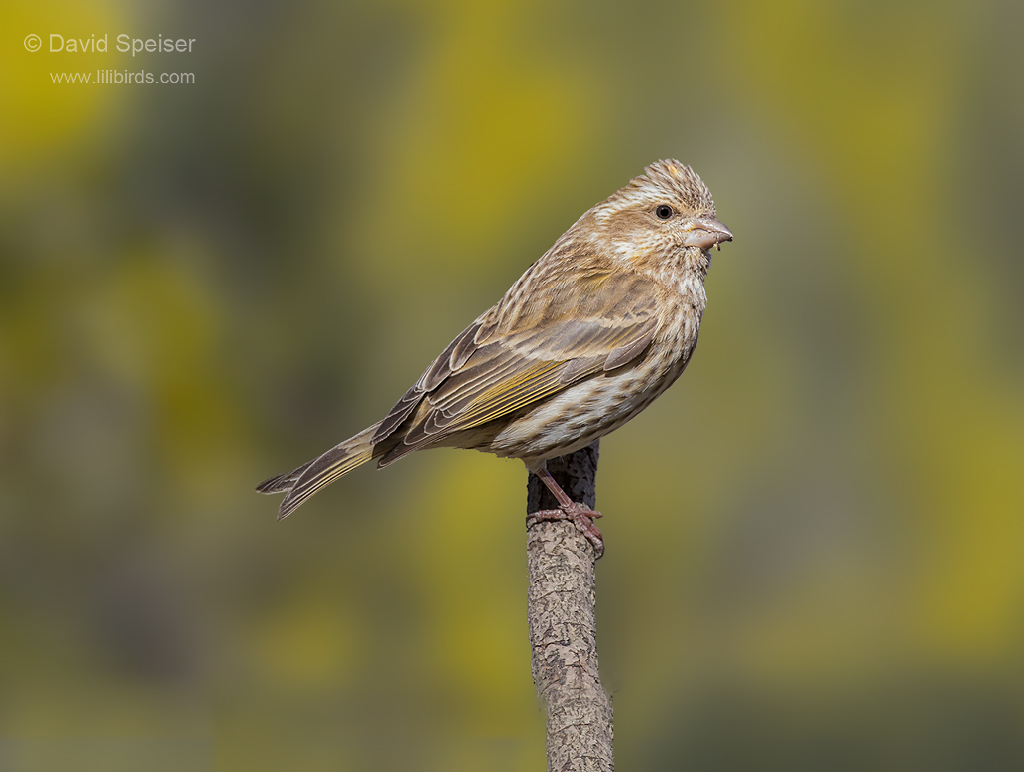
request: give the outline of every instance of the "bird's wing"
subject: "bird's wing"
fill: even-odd
[[[382,467],[407,453],[438,442],[456,432],[477,427],[551,395],[588,376],[626,365],[636,359],[652,341],[658,326],[657,289],[653,281],[636,275],[594,268],[577,273],[571,281],[547,274],[533,278],[529,271],[499,304],[478,319],[454,340],[384,419],[373,439],[380,442],[404,424],[401,441],[379,460]]]

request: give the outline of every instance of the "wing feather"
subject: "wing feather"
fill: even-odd
[[[381,442],[389,436],[414,412],[425,394],[436,388],[455,370],[463,366],[475,347],[473,340],[480,326],[480,320],[477,320],[456,337],[427,369],[414,386],[409,389],[391,410],[379,426],[372,440],[374,444]]]

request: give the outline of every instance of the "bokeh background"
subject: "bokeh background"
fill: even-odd
[[[998,770],[1024,767],[1024,218],[1024,4],[1007,2],[550,3],[530,2],[69,3],[46,0],[0,6],[0,668],[0,766],[4,769],[542,770],[543,717],[530,676],[525,610],[525,472],[520,463],[446,450],[351,474],[283,523],[252,487],[377,420],[438,352],[586,210],[658,158],[679,157],[703,176],[736,240],[714,256],[699,351],[682,380],[640,418],[602,442],[597,498],[609,550],[597,569],[601,674],[614,699],[618,766],[631,770]],[[100,70],[195,73],[193,85],[55,85],[51,74]],[[113,49],[117,35],[196,39],[192,54],[119,54]],[[47,52],[48,34],[109,36],[108,53]],[[25,51],[26,34],[41,35],[44,51]]]

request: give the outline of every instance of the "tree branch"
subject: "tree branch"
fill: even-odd
[[[594,548],[573,523],[565,521],[541,521],[528,529],[528,558],[529,572],[528,613],[534,681],[547,709],[547,755],[549,772],[605,772],[613,769],[612,742],[612,706],[599,681],[594,604]],[[575,453],[548,462],[548,470],[571,499],[592,508],[595,503],[595,478],[598,456],[598,441]],[[530,474],[528,486],[528,513],[559,506],[539,477]]]

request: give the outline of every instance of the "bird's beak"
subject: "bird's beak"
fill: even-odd
[[[720,242],[731,241],[733,236],[730,230],[723,224],[713,217],[701,217],[690,220],[685,227],[686,233],[683,240],[683,246],[695,246],[705,251],[713,247],[720,248]]]

